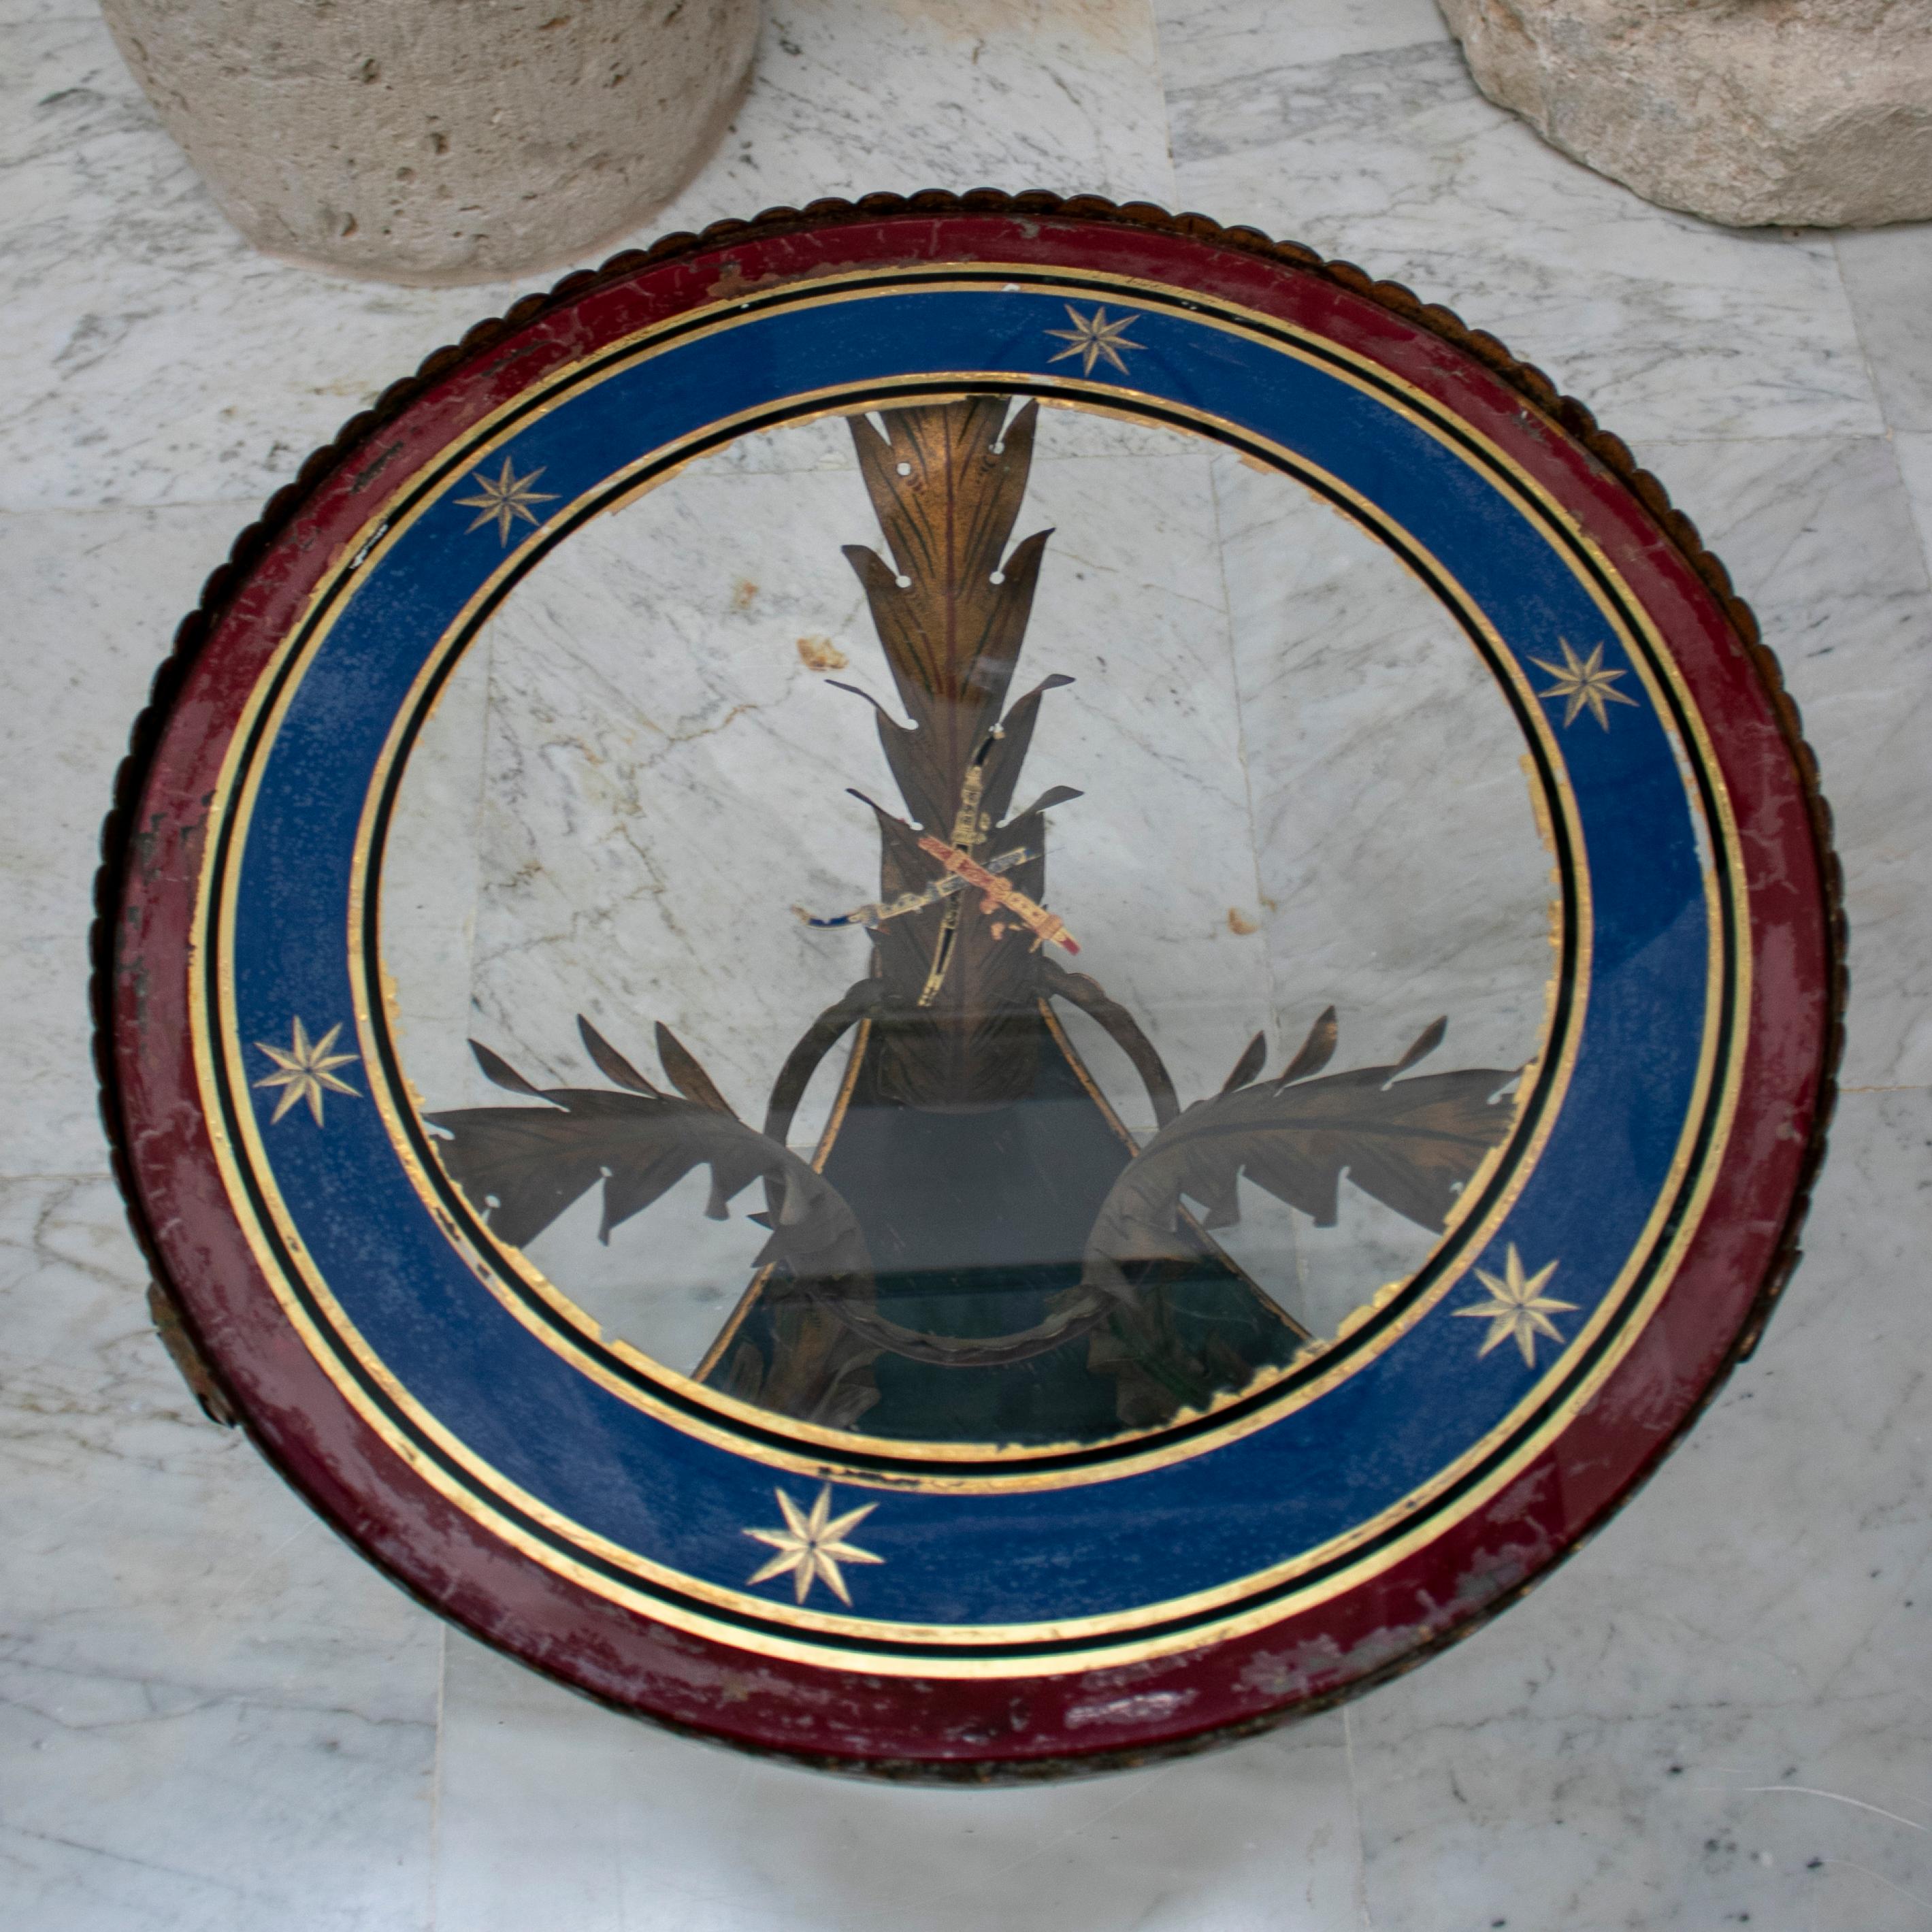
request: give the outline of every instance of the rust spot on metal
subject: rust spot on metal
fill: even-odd
[[[224,1427],[236,1427],[240,1421],[202,1355],[186,1330],[175,1305],[158,1283],[150,1283],[146,1302],[155,1332],[204,1414],[212,1422]]]
[[[380,476],[403,447],[400,440],[391,442],[375,453],[370,461],[353,475],[350,480],[352,490],[359,492]]]

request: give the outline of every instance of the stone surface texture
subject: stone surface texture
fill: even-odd
[[[316,267],[405,283],[468,283],[551,266],[628,230],[659,210],[714,148],[742,94],[758,38],[758,0],[102,0],[120,52],[226,214],[259,248]]]
[[[1732,225],[1872,226],[1932,217],[1932,0],[1440,0],[1478,82],[1490,98],[1520,112],[1556,146],[1656,202]]]
[[[722,146],[656,223],[627,241],[813,196],[938,184],[1078,189],[1210,211],[1363,262],[1490,328],[1628,438],[1731,567],[1785,667],[1835,807],[1856,956],[1844,1096],[1799,1269],[1768,1335],[1692,1436],[1600,1538],[1492,1626],[1369,1697],[1270,1738],[1148,1772],[1034,1792],[884,1790],[725,1755],[629,1724],[446,1632],[310,1516],[244,1442],[202,1420],[146,1326],[142,1272],[106,1171],[87,1064],[85,938],[94,836],[124,736],[182,610],[267,494],[386,383],[525,289],[407,290],[320,278],[256,254],[222,217],[128,74],[88,0],[0,0],[0,273],[11,406],[0,420],[0,1000],[11,1023],[0,1108],[0,1921],[37,1932],[1924,1932],[1932,1922],[1932,1522],[1924,1252],[1932,1222],[1932,224],[1843,236],[1732,232],[1649,204],[1568,159],[1480,93],[1429,0],[771,0],[753,84]],[[1271,541],[1238,474],[1220,491],[1231,606],[1276,594],[1246,570]],[[1331,571],[1312,581],[1351,638],[1349,583]],[[454,874],[424,882],[454,909],[452,945],[474,889]]]

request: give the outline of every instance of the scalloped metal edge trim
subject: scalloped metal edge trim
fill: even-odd
[[[326,1516],[260,1437],[197,1336],[169,1275],[135,1188],[114,1064],[112,996],[116,914],[138,802],[180,686],[248,573],[273,545],[315,488],[376,431],[464,362],[556,308],[644,268],[778,235],[908,214],[1060,217],[1176,235],[1274,261],[1326,280],[1424,328],[1474,358],[1530,403],[1629,490],[1715,598],[1762,684],[1797,772],[1820,860],[1827,950],[1826,1028],[1816,1110],[1786,1219],[1749,1316],[1702,1396],[1602,1516],[1534,1574],[1465,1622],[1336,1690],[1289,1708],[1149,1745],[1010,1762],[854,1757],[787,1750],[729,1738],[591,1694],[452,1615],[351,1538],[352,1547],[427,1609],[579,1694],[679,1735],[814,1768],[913,1783],[1004,1785],[1136,1768],[1240,1739],[1335,1706],[1406,1672],[1486,1625],[1584,1546],[1645,1485],[1754,1351],[1803,1254],[1800,1243],[1836,1106],[1849,980],[1842,868],[1832,843],[1832,818],[1798,708],[1751,609],[1662,484],[1582,402],[1563,394],[1546,374],[1442,304],[1425,302],[1408,287],[1255,229],[1141,202],[983,188],[824,199],[666,235],[525,296],[432,352],[304,460],[291,482],[274,491],[205,582],[198,605],[182,620],[131,731],[102,829],[89,945],[92,1047],[103,1126],[130,1229],[152,1275],[149,1299],[170,1353],[212,1420],[236,1419],[276,1473]]]

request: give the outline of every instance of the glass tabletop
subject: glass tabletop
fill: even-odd
[[[1298,478],[1206,437],[1106,408],[940,394],[904,407],[807,417],[724,443],[580,528],[518,583],[460,657],[410,754],[382,858],[380,959],[399,1063],[445,1172],[565,1320],[714,1390],[821,1427],[908,1442],[1034,1445],[1107,1442],[1222,1404],[1316,1354],[1416,1274],[1507,1149],[1525,1075],[1544,1052],[1562,921],[1542,789],[1507,693],[1453,614],[1404,560]],[[508,462],[480,470],[467,506],[509,542],[548,512],[544,476]],[[1618,678],[1556,647],[1541,679],[1590,727],[1627,699]],[[1492,1339],[1527,1358],[1562,1302],[1525,1282],[1491,1295]]]

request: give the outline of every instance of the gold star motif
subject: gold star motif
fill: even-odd
[[[1110,322],[1104,307],[1097,308],[1090,316],[1084,316],[1070,304],[1066,310],[1074,326],[1070,329],[1047,331],[1050,337],[1067,342],[1070,346],[1049,358],[1050,363],[1078,356],[1082,360],[1082,375],[1091,375],[1096,363],[1102,359],[1124,374],[1128,366],[1120,350],[1134,350],[1144,346],[1133,343],[1124,333],[1138,317],[1130,315]]]
[[[494,520],[502,542],[506,548],[514,523],[519,518],[536,528],[539,522],[530,506],[557,500],[554,494],[538,492],[532,487],[544,472],[541,467],[518,478],[514,472],[511,458],[506,455],[499,476],[492,480],[482,470],[472,473],[472,480],[481,494],[469,498],[454,500],[458,506],[476,508],[479,514],[467,528],[471,532]]]
[[[359,1098],[356,1090],[337,1076],[333,1069],[356,1061],[356,1053],[332,1053],[332,1049],[342,1029],[339,1022],[319,1040],[311,1041],[300,1017],[292,1022],[292,1046],[286,1050],[256,1042],[257,1048],[274,1061],[277,1070],[254,1083],[259,1088],[284,1089],[270,1124],[278,1122],[298,1102],[306,1100],[317,1126],[323,1124],[323,1089]]]
[[[1567,728],[1586,706],[1604,730],[1609,729],[1607,703],[1635,705],[1636,700],[1615,688],[1613,682],[1627,674],[1623,670],[1603,668],[1604,646],[1598,644],[1586,659],[1580,659],[1566,639],[1558,638],[1566,662],[1562,666],[1538,657],[1531,660],[1557,680],[1554,686],[1536,695],[1543,700],[1568,699],[1563,722]]]
[[[1577,1305],[1546,1296],[1540,1291],[1559,1264],[1553,1260],[1532,1276],[1527,1276],[1514,1244],[1508,1247],[1504,1272],[1501,1278],[1479,1268],[1476,1276],[1491,1295],[1489,1301],[1453,1311],[1457,1316],[1490,1320],[1492,1328],[1478,1352],[1480,1360],[1508,1339],[1516,1341],[1526,1366],[1534,1366],[1537,1336],[1544,1336],[1562,1343],[1565,1338],[1549,1317],[1554,1312],[1574,1310]]]
[[[839,1567],[840,1563],[879,1564],[885,1559],[847,1543],[844,1538],[878,1505],[866,1504],[834,1517],[831,1514],[831,1485],[824,1485],[808,1514],[802,1512],[784,1490],[774,1490],[788,1526],[784,1529],[747,1528],[742,1533],[772,1546],[778,1552],[749,1578],[753,1586],[787,1573],[792,1574],[796,1601],[803,1604],[814,1582],[822,1579],[848,1607],[853,1602]]]

